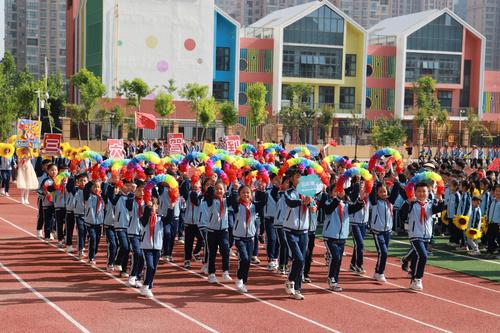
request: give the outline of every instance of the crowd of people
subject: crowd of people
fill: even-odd
[[[130,139],[125,146],[127,157],[134,161],[134,168],[103,166],[107,156],[90,158],[87,154],[70,160],[63,152],[60,157],[49,159],[37,158],[33,168],[29,149],[23,150],[21,156],[1,158],[2,182],[2,195],[8,195],[11,170],[17,167],[17,185],[22,191],[21,203],[28,204],[29,189],[37,188],[38,204],[37,236],[47,242],[56,241],[58,246],[95,266],[101,237],[107,242],[106,270],[128,280],[129,287],[140,288],[144,296],[151,298],[154,278],[159,261],[173,262],[176,243],[183,245],[184,268],[198,268],[207,275],[209,283],[219,283],[216,273],[217,255],[221,257],[222,282],[232,281],[229,271],[231,255],[239,259],[235,285],[240,292],[246,293],[252,264],[260,264],[258,244],[264,244],[268,271],[285,275],[285,292],[294,299],[303,300],[302,283],[311,282],[310,272],[316,237],[321,235],[327,248],[325,277],[331,290],[342,292],[339,273],[346,243],[351,233],[354,247],[348,270],[353,274],[364,275],[364,244],[367,233],[371,233],[377,250],[377,259],[373,279],[381,283],[386,282],[385,269],[392,235],[399,232],[407,234],[411,246],[401,261],[401,268],[407,272],[411,290],[421,290],[427,258],[431,255],[434,235],[449,236],[449,246],[455,251],[465,251],[472,256],[480,255],[497,259],[500,242],[500,188],[497,171],[484,168],[497,158],[498,148],[473,148],[469,153],[446,155],[447,148],[440,149],[440,156],[422,154],[425,158],[408,164],[400,171],[382,158],[376,167],[359,166],[370,170],[372,182],[356,173],[339,188],[338,183],[347,170],[361,161],[349,160],[347,156],[328,161],[324,150],[300,160],[300,164],[287,163],[305,150],[286,151],[283,144],[246,144],[234,155],[223,151],[222,144],[214,154],[221,154],[216,160],[208,159],[194,140],[185,146],[185,156],[181,159],[167,158],[158,162],[165,154],[165,145],[158,142],[136,143]],[[314,172],[322,169],[323,188],[312,196],[303,195],[298,189],[301,177]],[[412,178],[423,172],[433,172],[441,176],[446,187],[440,190],[435,181],[417,182],[411,197],[406,189]],[[482,230],[482,237],[474,237],[467,232],[471,230]],[[454,222],[457,217],[466,219],[465,228]],[[232,165],[239,158],[244,164]],[[75,228],[77,243],[73,247]]]

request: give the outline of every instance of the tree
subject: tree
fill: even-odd
[[[140,113],[140,108],[142,99],[151,93],[151,89],[146,82],[139,78],[136,78],[131,81],[126,80],[122,81],[118,89],[118,95],[121,97],[125,96],[127,100],[127,106],[136,107]]]
[[[476,135],[480,134],[478,135],[485,137],[489,136],[490,134],[488,130],[485,125],[484,126],[476,113],[474,113],[473,109],[469,109],[467,113],[467,119],[466,126],[468,130],[469,140],[468,140],[470,145],[472,138]]]
[[[303,102],[309,100],[313,92],[313,88],[310,84],[302,83],[293,83],[288,86],[285,91],[285,94],[290,101],[290,106],[284,108],[280,114],[281,119],[285,127],[291,134],[294,129],[302,129],[304,132],[304,144],[307,140],[307,135],[306,130],[312,127],[316,118],[317,111],[311,108],[309,104]]]
[[[327,141],[330,136],[331,132],[331,128],[334,117],[334,110],[332,106],[324,104],[325,105],[322,105],[319,111],[318,120],[318,124],[324,131],[325,138],[324,136],[324,139],[326,143]]]
[[[449,117],[448,112],[446,109],[441,109],[443,110],[439,110],[435,116],[435,120],[436,128],[438,132],[438,144],[441,145],[443,144],[443,134],[445,134],[450,129],[451,125],[449,121]]]
[[[372,129],[372,134],[371,136],[372,144],[379,147],[392,146],[398,146],[402,144],[406,139],[406,135],[405,130],[402,125],[400,120],[392,120],[378,119],[375,123]]]
[[[104,108],[100,109],[96,114],[96,119],[100,120],[103,124],[106,119],[110,119],[110,133],[109,138],[112,138],[113,134],[113,128],[119,127],[124,121],[124,110],[119,104],[115,104],[115,105],[108,109]],[[102,139],[102,135],[103,131],[101,131],[101,141]]]
[[[227,128],[231,126],[236,124],[238,120],[238,113],[236,108],[233,103],[225,101],[227,102],[218,105],[219,112],[223,126],[224,126],[227,132]]]
[[[53,129],[56,128],[60,131],[59,116],[63,110],[63,106],[67,99],[67,93],[63,77],[61,73],[57,73],[56,75],[52,75],[48,77],[47,82],[47,90],[49,97],[45,107],[50,127],[50,131],[53,132]]]
[[[197,83],[189,83],[180,91],[180,96],[190,101],[192,110],[195,115],[196,123],[195,127],[196,137],[198,133],[198,125],[200,109],[199,105],[201,101],[207,98],[208,94],[208,90],[209,90],[207,85],[201,85]]]
[[[216,103],[214,97],[208,97],[201,100],[198,105],[199,109],[199,120],[203,127],[202,140],[206,139],[205,138],[205,134],[206,130],[210,124],[216,120],[217,112],[216,107]]]
[[[248,105],[250,106],[248,117],[250,124],[256,127],[264,124],[267,117],[267,113],[265,109],[266,103],[266,96],[267,92],[266,88],[264,84],[259,82],[249,86],[247,90],[248,101]]]
[[[0,65],[0,134],[0,141],[4,141],[12,132],[14,123],[16,119],[16,103],[15,96],[11,93],[12,89],[11,82],[11,75],[12,65],[15,72],[15,63],[9,61],[9,58],[13,57],[7,51]]]
[[[71,122],[77,126],[77,129],[79,144],[81,147],[81,135],[80,126],[83,121],[85,121],[85,113],[82,105],[76,104],[71,104],[65,103],[64,106],[65,109],[68,110],[71,118]]]
[[[174,103],[174,96],[172,93],[168,93],[161,91],[160,91],[155,98],[154,103],[154,109],[158,114],[164,118],[167,118],[167,125],[168,123],[168,118],[171,114],[175,112],[176,108],[176,107]],[[163,132],[162,135],[163,137]]]
[[[431,131],[433,122],[437,113],[441,111],[439,102],[435,94],[435,80],[430,76],[421,76],[414,84],[413,91],[416,95],[417,112],[415,116],[415,120],[420,130],[427,127],[428,129],[429,144],[432,144],[432,133]]]
[[[84,68],[83,67],[80,71],[71,77],[71,82],[78,90],[82,106],[83,118],[87,125],[87,144],[89,144],[90,138],[90,121],[100,98],[105,94],[106,87],[101,81],[100,77],[96,77],[93,73]]]

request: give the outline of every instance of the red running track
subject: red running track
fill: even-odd
[[[194,263],[191,271],[178,266],[183,260],[182,244],[176,245],[173,264],[161,262],[155,280],[154,299],[145,299],[136,290],[126,286],[126,281],[105,272],[106,238],[102,239],[97,260],[99,268],[93,268],[60,250],[53,244],[46,244],[35,238],[36,212],[34,195],[31,206],[20,205],[15,190],[12,198],[0,197],[0,315],[4,332],[98,332],[115,330],[146,331],[232,332],[236,330],[247,332],[260,332],[272,330],[278,332],[318,332],[322,331],[343,332],[367,331],[376,332],[497,332],[500,315],[500,285],[489,281],[434,267],[427,267],[423,292],[414,292],[407,289],[409,282],[395,258],[390,258],[386,273],[388,283],[380,284],[367,277],[360,277],[347,272],[350,255],[344,257],[340,282],[344,290],[341,294],[327,291],[326,277],[327,270],[323,263],[324,245],[317,241],[311,275],[314,282],[303,286],[304,301],[297,301],[285,296],[283,285],[285,278],[265,270],[264,249],[260,251],[263,264],[251,268],[247,294],[239,294],[232,283],[213,285],[208,284],[205,277],[199,274],[201,263]],[[366,257],[365,268],[370,276],[373,272],[376,256],[371,253]],[[236,277],[237,260],[231,259],[231,276]]]

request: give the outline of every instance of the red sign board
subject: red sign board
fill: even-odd
[[[108,139],[107,141],[109,154],[109,158],[114,159],[123,159],[125,156],[123,140],[119,139]]]
[[[48,134],[44,134],[42,154],[46,156],[59,156],[60,154],[60,146],[62,139],[62,134],[46,133]]]
[[[182,154],[183,152],[184,143],[183,134],[181,133],[170,133],[167,135],[168,143],[168,148],[169,154]]]
[[[240,137],[237,135],[230,135],[232,136],[227,136],[224,138],[225,148],[228,152],[233,154],[235,153],[238,146],[240,146]]]

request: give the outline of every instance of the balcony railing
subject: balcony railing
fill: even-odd
[[[396,43],[396,36],[376,35],[370,35],[369,38],[369,45],[385,45],[394,46]]]
[[[248,27],[240,30],[240,36],[242,37],[251,38],[268,39],[272,39],[273,37],[273,29],[271,28],[256,28]]]
[[[466,118],[470,112],[477,115],[477,108],[469,107],[449,108],[451,107],[440,107],[443,109],[447,110],[450,117],[461,117]],[[418,112],[418,108],[416,107],[405,107],[404,110],[404,115],[414,115]]]
[[[361,104],[347,104],[339,103],[341,104],[327,103],[302,103],[302,106],[307,107],[312,110],[315,109],[320,109],[323,107],[330,107],[334,109],[334,113],[353,114],[361,114]],[[281,100],[281,107],[289,107],[291,104],[291,100]]]

